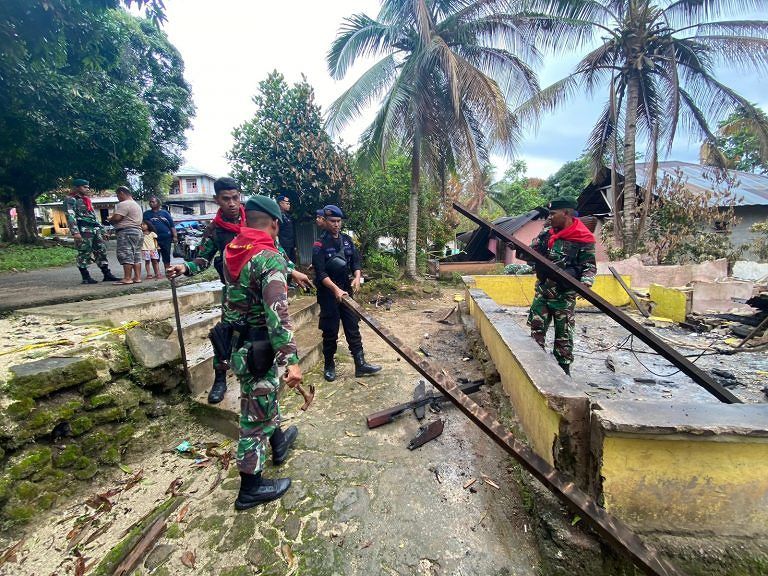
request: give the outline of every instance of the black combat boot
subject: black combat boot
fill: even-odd
[[[270,439],[270,443],[272,450],[272,456],[273,464],[280,465],[286,460],[288,452],[298,435],[298,429],[294,424],[284,431],[280,428],[276,429]]]
[[[333,382],[336,378],[336,371],[335,362],[333,356],[329,357],[326,357],[324,363],[324,379],[328,382]]]
[[[99,282],[91,277],[87,268],[78,268],[81,274],[82,280],[81,284],[96,284]]]
[[[101,270],[103,275],[103,280],[104,282],[111,281],[120,281],[121,279],[122,278],[115,277],[111,272],[107,264],[103,266],[101,266]]]
[[[208,404],[216,404],[221,402],[225,395],[227,389],[226,370],[215,370],[215,378],[211,389],[208,396]]]
[[[240,472],[241,486],[235,504],[235,510],[245,510],[264,503],[278,499],[288,490],[291,484],[291,478],[266,479],[262,478],[261,473],[255,474],[248,474]]]
[[[361,349],[361,351],[354,353],[353,356],[355,367],[355,377],[358,377],[375,374],[381,370],[381,366],[367,363],[364,356],[364,353]]]

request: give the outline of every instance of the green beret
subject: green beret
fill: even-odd
[[[573,199],[565,197],[561,197],[555,199],[551,201],[549,208],[552,210],[561,209],[576,209],[576,201]]]
[[[245,205],[245,211],[255,211],[262,212],[282,222],[282,213],[277,203],[274,199],[263,195],[254,195],[249,198]]]
[[[81,179],[79,178],[73,180],[72,185],[73,187],[88,186],[89,186],[89,181],[85,179]]]

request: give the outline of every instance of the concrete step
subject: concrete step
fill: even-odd
[[[189,312],[181,317],[181,323],[188,355],[198,346],[200,341],[207,338],[209,330],[221,319],[221,306]],[[314,320],[319,313],[319,306],[315,297],[307,296],[300,296],[290,300],[289,309],[294,328],[297,329]],[[169,335],[168,339],[177,339],[175,321],[171,318],[171,322],[174,331]]]
[[[192,380],[191,395],[192,411],[201,423],[217,431],[233,438],[238,438],[238,422],[240,411],[240,401],[239,384],[236,377],[228,372],[228,387],[223,401],[215,406],[207,403],[207,396],[213,381],[212,351],[208,348],[209,356],[203,358],[205,352],[201,347],[200,354],[196,359],[194,367],[190,359],[190,376]],[[294,332],[299,353],[302,372],[308,372],[322,359],[322,344],[321,333],[314,324],[306,324]]]
[[[121,323],[130,321],[172,318],[174,314],[171,289],[124,295],[116,297],[83,301],[19,310],[20,313],[41,315],[117,326]],[[221,283],[216,281],[180,286],[177,291],[181,315],[197,309],[219,304],[221,296]]]

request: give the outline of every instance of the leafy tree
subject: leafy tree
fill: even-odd
[[[750,230],[755,236],[749,246],[747,247],[753,251],[760,261],[768,261],[768,220],[762,222],[756,223],[750,226]]]
[[[752,74],[756,70],[765,71],[768,64],[768,22],[743,20],[719,21],[719,17],[731,17],[768,6],[764,0],[530,0],[531,22],[538,30],[540,44],[560,51],[598,42],[597,46],[578,63],[573,73],[545,89],[520,109],[523,121],[559,106],[583,91],[590,93],[608,85],[608,100],[589,139],[588,154],[596,174],[606,162],[614,168],[623,164],[624,183],[622,215],[616,214],[618,230],[627,253],[632,253],[645,220],[654,184],[646,186],[646,198],[639,210],[636,198],[636,163],[638,140],[647,142],[650,162],[656,163],[659,148],[669,152],[680,124],[702,139],[714,144],[716,137],[709,125],[710,119],[721,119],[741,106],[749,119],[757,123],[761,132],[768,135],[768,125],[761,121],[758,110],[733,90],[717,81],[713,71],[718,65]],[[614,188],[614,206],[620,206],[618,193]]]
[[[284,193],[290,197],[296,213],[311,213],[318,207],[338,200],[346,195],[352,184],[352,176],[347,152],[334,144],[324,128],[320,107],[314,102],[314,91],[305,79],[289,87],[281,73],[274,71],[259,84],[259,89],[253,100],[257,107],[254,117],[233,130],[235,142],[227,157],[232,164],[232,173],[246,188],[255,192],[272,196]]]
[[[141,172],[144,159],[153,147],[165,154],[182,141],[176,132],[170,141],[165,138],[172,130],[173,123],[164,112],[164,106],[173,106],[173,100],[159,102],[170,95],[156,88],[160,86],[175,86],[189,95],[188,85],[177,83],[183,70],[181,59],[175,59],[164,35],[150,24],[118,10],[104,9],[120,4],[85,0],[32,1],[11,0],[0,7],[0,38],[8,41],[0,58],[0,188],[10,194],[19,212],[19,239],[25,242],[34,241],[37,234],[33,212],[35,199],[44,192],[66,186],[70,177],[77,175],[89,178],[95,187],[107,187],[124,180],[128,171]],[[183,135],[191,109],[188,105],[180,110],[177,125]],[[163,77],[162,63],[166,62],[175,68],[170,76]],[[153,62],[158,64],[156,71],[149,64]],[[153,103],[147,103],[156,96],[160,97]],[[158,0],[152,6],[162,7]]]
[[[576,199],[590,182],[591,178],[589,162],[589,158],[583,157],[577,160],[565,163],[560,169],[547,179],[539,191],[542,196],[547,200],[551,200],[558,197],[566,197]]]
[[[546,200],[541,194],[540,190],[531,186],[525,174],[527,167],[525,161],[519,160],[513,163],[506,171],[503,178],[491,186],[490,197],[503,208],[505,215],[517,215],[525,213],[536,207],[546,204]]]
[[[526,99],[539,90],[534,73],[520,56],[536,60],[539,55],[534,45],[520,32],[525,20],[506,13],[510,3],[506,0],[383,0],[377,19],[359,13],[345,19],[327,57],[329,71],[334,79],[342,79],[357,59],[372,57],[378,59],[331,107],[327,123],[331,130],[339,129],[356,117],[373,101],[383,99],[375,119],[362,136],[362,149],[385,164],[395,149],[408,151],[411,161],[406,269],[409,275],[415,278],[420,196],[423,192],[422,173],[438,181],[457,168],[466,167],[473,177],[474,199],[478,205],[483,197],[482,165],[487,164],[489,148],[496,146],[510,152],[519,131],[507,104],[519,93]]]
[[[768,133],[761,131],[760,124],[768,124],[768,118],[762,110],[759,111],[760,120],[756,122],[750,119],[749,115],[744,109],[740,108],[718,125],[716,150],[711,150],[711,144],[707,143],[703,144],[701,150],[702,163],[708,165],[716,163],[719,155],[725,156],[727,168],[749,172],[768,173]]]

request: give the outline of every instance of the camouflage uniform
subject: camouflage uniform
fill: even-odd
[[[262,471],[266,457],[267,442],[281,422],[277,395],[279,386],[278,371],[288,365],[297,364],[299,360],[288,310],[287,289],[287,279],[288,269],[285,256],[264,249],[252,257],[242,270],[237,280],[229,284],[223,314],[225,323],[236,324],[245,322],[250,327],[248,338],[241,347],[233,351],[230,364],[240,383],[241,396],[240,436],[237,448],[237,461],[240,472],[248,474],[256,474]],[[275,362],[264,377],[257,379],[252,376],[247,365],[247,354],[253,342],[261,338],[268,339],[275,353]]]
[[[535,287],[535,296],[529,311],[528,322],[531,328],[531,335],[540,346],[544,349],[546,333],[552,320],[555,324],[554,357],[567,373],[573,360],[573,335],[575,323],[575,310],[576,290],[562,287],[557,281],[549,278],[542,272],[538,274],[538,280]],[[547,248],[550,230],[547,226],[531,244],[532,248],[548,258],[556,265],[588,286],[593,284],[596,271],[595,248],[594,243],[582,243],[556,239],[551,249]]]
[[[78,196],[68,196],[63,203],[69,229],[71,234],[81,234],[82,240],[76,241],[77,253],[77,267],[85,270],[93,259],[100,268],[107,266],[107,252],[104,237],[103,227],[92,209],[88,209],[82,197]]]

